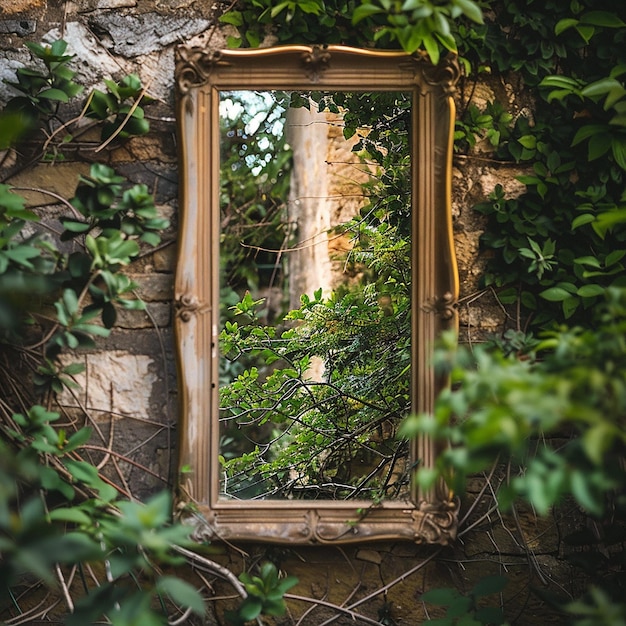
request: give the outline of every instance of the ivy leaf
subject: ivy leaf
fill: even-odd
[[[508,580],[506,577],[499,575],[492,575],[481,579],[474,587],[470,593],[470,595],[479,597],[499,593],[506,587]]]
[[[39,93],[38,97],[56,101],[64,102],[68,102],[69,98],[66,92],[56,88],[49,88]]]
[[[564,288],[554,286],[543,291],[538,294],[546,300],[554,302],[559,302],[571,297],[571,293]]]
[[[610,28],[620,28],[626,25],[618,16],[615,12],[601,11],[592,11],[581,15],[581,22],[595,26],[598,26]]]
[[[478,4],[470,0],[453,0],[453,4],[460,8],[462,12],[466,17],[475,22],[479,24],[484,24],[483,16],[482,12]]]

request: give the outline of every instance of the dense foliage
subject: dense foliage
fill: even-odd
[[[437,471],[461,494],[466,479],[499,461],[510,469],[497,494],[503,508],[525,499],[543,514],[569,496],[596,522],[594,536],[584,529],[565,540],[585,548],[577,560],[595,583],[580,600],[552,599],[577,625],[623,624],[626,613],[623,597],[624,440],[626,303],[624,294],[626,130],[625,10],[609,0],[504,0],[476,3],[469,0],[350,3],[307,0],[274,4],[261,0],[237,6],[221,19],[239,30],[243,38],[232,45],[257,45],[272,29],[280,42],[338,42],[425,51],[435,61],[445,50],[458,50],[464,70],[463,94],[481,77],[520,77],[533,96],[532,110],[507,111],[508,103],[495,101],[480,109],[469,102],[457,123],[457,150],[471,158],[477,142],[489,142],[493,160],[526,166],[525,194],[511,199],[497,186],[489,200],[476,207],[488,219],[483,244],[493,258],[484,281],[515,316],[515,327],[490,348],[456,350],[451,342],[438,353],[438,364],[457,384],[439,399],[434,416],[414,416],[405,421],[405,437],[424,433],[452,444],[438,459]],[[117,624],[163,623],[165,612],[155,613],[149,602],[155,594],[202,613],[199,594],[176,578],[156,578],[151,559],[177,563],[170,544],[185,545],[183,529],[169,523],[169,501],[162,495],[144,506],[125,501],[79,453],[92,434],[85,428],[52,427],[63,419],[45,405],[79,370],[56,359],[65,350],[88,345],[110,331],[118,306],[142,306],[127,295],[133,285],[119,272],[145,245],[154,245],[165,223],[157,216],[146,188],[129,186],[110,169],[97,164],[82,181],[62,223],[65,239],[79,244],[70,255],[44,235],[14,189],[0,186],[0,320],[3,394],[0,517],[3,582],[13,583],[25,572],[49,584],[55,576],[64,592],[64,567],[108,561],[112,569],[82,603],[67,602],[78,624],[115,613]],[[349,228],[358,244],[359,264],[384,273],[371,289],[329,297],[311,293],[290,317],[303,322],[301,332],[285,329],[292,351],[278,350],[264,324],[255,319],[255,302],[227,294],[234,313],[249,318],[244,330],[231,318],[224,339],[230,350],[289,361],[260,383],[266,398],[271,389],[300,388],[308,354],[317,353],[337,365],[326,389],[369,409],[373,395],[385,399],[385,381],[371,361],[359,364],[358,377],[342,363],[384,337],[403,348],[408,335],[402,329],[406,304],[406,216],[393,188],[403,176],[387,163],[384,177],[366,210]],[[24,162],[59,159],[74,136],[59,108],[80,94],[62,41],[49,46],[29,45],[42,65],[17,71],[17,96],[0,115],[0,148],[22,144]],[[84,116],[100,128],[103,143],[147,132],[145,91],[133,76],[89,96]],[[479,598],[502,589],[503,580],[490,579],[463,596],[454,591],[426,593],[424,601],[449,606],[440,624],[503,623],[504,614],[479,607]],[[293,581],[280,579],[270,565],[241,579],[249,595],[232,623],[284,611],[281,597]],[[243,204],[252,210],[230,218],[253,223],[275,209],[262,189],[247,189]],[[231,188],[223,191],[231,200],[241,153],[230,152]],[[11,375],[14,361],[27,364],[33,386]],[[256,272],[239,276],[244,290],[263,280]],[[567,444],[553,447],[551,436],[571,436]],[[391,293],[392,308],[384,310],[379,296]],[[421,472],[418,477],[427,486],[436,476]],[[304,412],[314,411],[326,398],[317,398]],[[270,194],[278,171],[268,177]]]
[[[56,232],[44,210],[28,210],[19,191],[4,182],[0,186],[0,446],[0,593],[5,623],[37,617],[35,613],[22,609],[25,595],[39,592],[41,586],[57,587],[65,602],[65,624],[86,625],[106,616],[116,624],[163,624],[167,618],[166,601],[200,615],[205,611],[202,598],[190,584],[176,577],[161,575],[160,567],[179,565],[185,560],[175,550],[190,544],[186,527],[171,523],[171,495],[164,493],[143,504],[129,500],[124,487],[100,472],[94,461],[96,451],[107,452],[107,443],[99,429],[88,425],[88,414],[80,420],[50,409],[58,392],[77,387],[73,379],[84,367],[59,358],[70,350],[94,347],[96,339],[108,336],[116,320],[117,308],[142,308],[144,304],[131,293],[136,285],[120,271],[137,258],[144,246],[155,246],[168,221],[160,216],[145,185],[131,185],[107,166],[94,162],[88,176],[81,177],[74,197],[68,200],[40,189],[65,209],[59,239],[48,235]],[[0,131],[7,177],[41,160],[59,160],[71,145],[78,120],[66,123],[60,106],[80,94],[63,40],[49,45],[28,45],[39,66],[19,69],[13,86],[19,93],[0,114]],[[135,75],[118,82],[107,81],[107,93],[95,91],[87,99],[83,115],[99,119],[101,142],[142,134],[149,130],[140,105],[146,102],[141,84]],[[70,588],[77,573],[82,581],[80,598]],[[160,598],[163,609],[155,611],[154,598]]]

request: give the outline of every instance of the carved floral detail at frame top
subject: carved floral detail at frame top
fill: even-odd
[[[176,74],[179,93],[184,97],[192,88],[200,86],[209,81],[212,72],[218,65],[228,65],[227,51],[214,50],[195,46],[179,46],[176,51]],[[406,54],[402,64],[408,64],[407,69],[413,71],[416,77],[420,75],[424,84],[433,85],[441,85],[445,94],[450,96],[455,90],[455,85],[460,75],[460,67],[455,54],[448,54],[435,66],[431,64],[426,53],[419,51],[411,56]],[[311,45],[313,46],[302,46],[284,47],[299,54],[301,68],[312,84],[318,83],[326,70],[332,67],[333,56],[342,52],[345,54],[354,54],[354,64],[358,67],[359,53],[367,53],[384,55],[387,51],[360,51],[339,46]],[[280,48],[273,49],[257,49],[253,52],[260,54],[272,54]],[[395,54],[402,55],[398,50]]]

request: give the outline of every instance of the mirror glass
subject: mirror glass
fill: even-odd
[[[223,500],[409,500],[411,465],[408,443],[397,436],[398,425],[411,409],[411,165],[410,150],[412,94],[404,92],[232,90],[219,92],[219,244],[220,248],[219,379],[219,498]]]

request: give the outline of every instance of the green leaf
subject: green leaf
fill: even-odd
[[[205,605],[201,594],[192,585],[185,581],[173,576],[161,576],[157,581],[156,586],[156,590],[161,593],[165,593],[177,604],[190,609],[196,614],[202,616],[205,611]]]
[[[576,217],[572,222],[572,229],[580,228],[579,227],[592,222],[595,220],[595,216],[590,213],[586,213]]]
[[[562,308],[565,319],[569,319],[574,313],[577,309],[580,303],[580,301],[578,297],[571,296],[562,301]]]
[[[352,23],[357,24],[358,22],[371,16],[377,14],[384,12],[384,10],[379,6],[374,5],[365,3],[366,4],[362,4],[355,9],[352,15]]]
[[[62,300],[66,310],[71,316],[77,313],[79,308],[79,304],[77,295],[75,291],[71,289],[65,289],[62,296]]]
[[[582,127],[577,131],[572,141],[571,145],[574,146],[591,137],[592,136],[604,133],[605,135],[607,130],[604,125],[594,124],[590,124]]]
[[[589,284],[581,286],[577,291],[577,295],[581,297],[595,297],[604,295],[607,289],[597,284]]]
[[[618,28],[626,26],[626,22],[625,24],[614,11],[610,12],[606,11],[592,11],[582,15],[580,21],[586,24],[610,28]]]
[[[502,609],[498,607],[483,607],[476,610],[475,615],[476,620],[482,625],[488,624],[494,626],[505,624],[505,620]]]
[[[595,32],[595,28],[591,25],[587,25],[580,23],[576,27],[575,26],[576,30],[585,42],[588,43],[593,36]]]
[[[613,78],[604,78],[588,85],[582,89],[581,93],[583,96],[592,98],[596,96],[604,95],[615,88],[623,89],[622,83]]]
[[[451,606],[462,597],[456,589],[448,588],[439,588],[437,589],[433,589],[426,592],[421,595],[420,600],[426,602],[437,605]]]
[[[63,102],[68,102],[69,98],[67,94],[63,91],[59,89],[55,88],[49,88],[39,93],[38,97],[50,100],[58,101]]]
[[[50,520],[73,523],[85,526],[88,526],[92,524],[92,519],[83,511],[78,507],[73,507],[69,508],[58,508],[50,512],[49,516]]]
[[[556,23],[555,29],[555,33],[557,36],[566,30],[575,26],[579,23],[579,20],[574,18],[565,18]]]
[[[88,231],[91,227],[90,223],[85,222],[81,222],[69,219],[63,219],[61,221],[65,229],[73,233],[83,233]]]
[[[477,23],[484,24],[482,11],[477,3],[470,0],[453,0],[453,3],[460,8],[465,16],[471,20]]]
[[[555,286],[542,291],[539,295],[546,300],[554,302],[559,302],[571,297],[571,293],[565,289]]]
[[[69,501],[73,500],[75,493],[73,487],[63,480],[60,476],[57,471],[50,467],[45,466],[41,466],[39,470],[41,484],[44,489],[56,491],[62,494],[65,499]]]
[[[499,575],[493,575],[480,579],[469,594],[478,597],[499,593],[506,587],[508,580],[506,577]]]
[[[439,62],[440,52],[439,45],[437,41],[433,36],[428,35],[424,36],[422,42],[429,56],[430,60],[433,65],[437,65]],[[410,53],[414,52],[417,46],[412,43],[408,43],[408,49],[404,49]]]
[[[519,138],[518,141],[521,145],[528,149],[535,149],[536,147],[537,139],[535,135],[526,135]]]
[[[262,601],[258,599],[248,597],[243,603],[238,612],[240,617],[246,621],[250,621],[256,619],[261,613],[263,606]]]
[[[604,421],[601,421],[584,431],[582,437],[583,449],[591,461],[598,466],[602,464],[604,456],[616,439],[617,434],[613,426]]]
[[[622,249],[617,249],[619,250],[614,250],[607,255],[604,262],[606,267],[608,268],[619,262],[626,254],[626,250]],[[626,211],[623,211],[622,214],[626,222]]]
[[[65,459],[64,464],[74,479],[88,485],[93,485],[99,478],[98,471],[96,467],[84,461],[78,461],[71,459]]]
[[[617,164],[622,170],[626,170],[626,140],[622,138],[614,137],[611,142],[611,147],[613,156]]]
[[[72,435],[64,446],[63,451],[67,453],[74,450],[78,448],[87,442],[91,437],[93,429],[88,427],[83,427]]]
[[[595,486],[591,484],[586,473],[581,470],[574,470],[571,475],[570,480],[570,486],[572,494],[579,504],[589,513],[596,515],[601,515],[603,510],[603,506],[601,502],[601,494],[597,492]]]
[[[238,27],[243,25],[243,14],[239,11],[229,11],[220,16],[219,20],[220,22],[230,24]]]
[[[606,133],[597,134],[590,137],[588,148],[588,157],[589,161],[593,161],[599,158],[608,152],[612,147],[612,143],[611,134],[604,132]]]
[[[550,87],[563,89],[567,89],[571,91],[576,91],[580,88],[581,84],[579,80],[561,75],[545,76],[538,85],[541,87]]]

